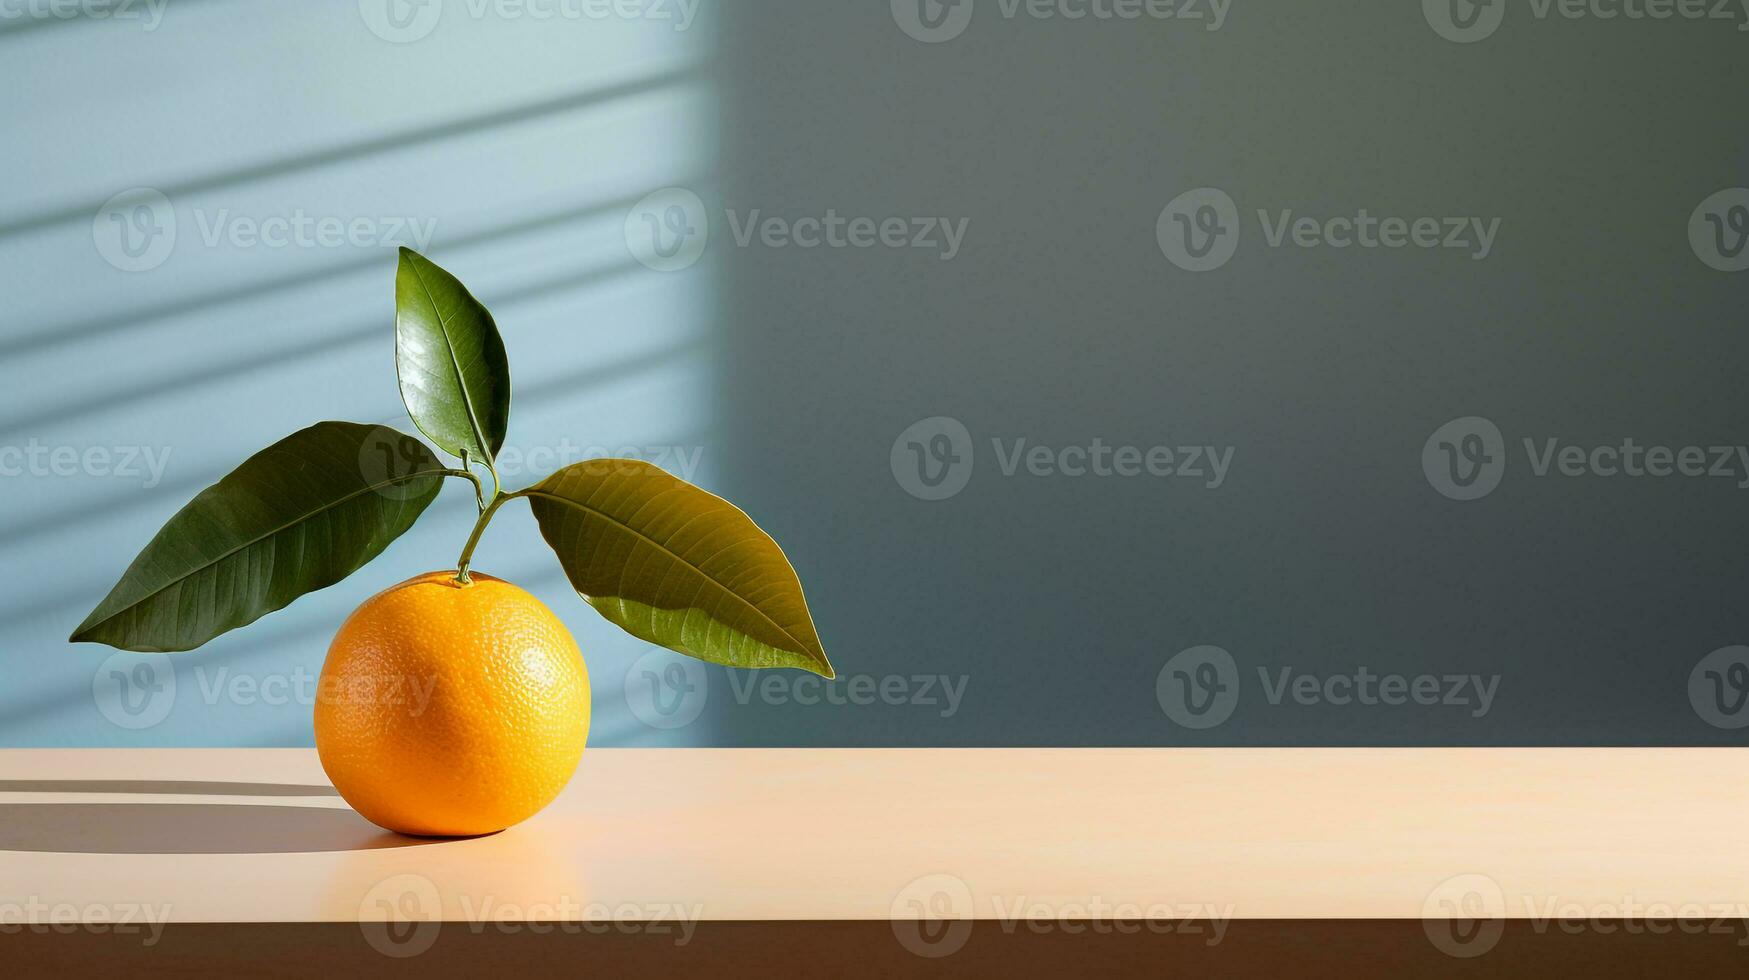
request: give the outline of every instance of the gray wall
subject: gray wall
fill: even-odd
[[[900,745],[1321,744],[1737,744],[1749,711],[1711,698],[1746,643],[1743,460],[1730,478],[1537,475],[1523,444],[1733,447],[1749,440],[1749,406],[1738,389],[1749,278],[1688,229],[1749,196],[1699,204],[1749,180],[1744,23],[1568,19],[1513,1],[1493,35],[1465,44],[1441,36],[1442,5],[1233,2],[1223,21],[1043,19],[977,0],[963,33],[937,44],[910,37],[910,3],[704,3],[694,23],[476,17],[452,0],[428,37],[395,45],[369,31],[356,3],[172,2],[154,32],[114,21],[0,25],[0,73],[20,95],[1,108],[0,277],[5,277],[3,445],[155,446],[173,451],[161,485],[86,474],[4,478],[1,744],[308,744],[308,705],[244,703],[213,676],[222,667],[262,678],[314,672],[337,621],[369,591],[452,561],[470,511],[460,490],[360,577],[175,662],[176,694],[160,723],[127,729],[100,649],[61,641],[165,516],[252,450],[318,417],[404,422],[389,368],[392,241],[338,249],[207,246],[200,230],[216,213],[404,216],[438,222],[429,252],[472,284],[504,326],[518,388],[511,442],[531,450],[596,445],[698,454],[697,480],[739,502],[781,541],[799,569],[842,681],[832,687],[693,666],[620,637],[570,597],[524,514],[498,522],[477,566],[525,583],[574,625],[596,683],[597,744]],[[1490,249],[1272,247],[1258,211],[1299,216],[1461,217],[1496,227]],[[1005,474],[993,442],[1083,446],[1230,448],[1226,479]],[[736,240],[752,213],[791,221],[836,215],[963,220],[966,237],[949,260],[939,248],[803,248],[782,235]],[[136,186],[164,190],[178,214],[176,251],[150,272],[120,272],[92,244],[110,195]],[[1181,269],[1156,231],[1167,203],[1207,186],[1235,201],[1238,250],[1212,272]],[[709,242],[697,264],[662,273],[629,258],[649,192],[675,186],[698,194]],[[907,427],[934,416],[963,424],[964,489],[935,501],[906,490]],[[1498,429],[1499,485],[1471,500],[1423,450],[1446,423],[1471,416]],[[1336,704],[1358,673],[1439,680],[1432,704]],[[1181,677],[1204,663],[1228,693],[1203,715],[1186,710]],[[1283,671],[1313,677],[1318,695],[1275,694]]]

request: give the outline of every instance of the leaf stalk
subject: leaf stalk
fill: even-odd
[[[473,554],[486,528],[497,511],[503,504],[522,495],[518,493],[505,494],[495,484],[494,495],[491,501],[480,514],[458,560],[455,581],[460,584],[470,584],[471,580],[469,569]]]

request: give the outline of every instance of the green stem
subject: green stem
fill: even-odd
[[[483,484],[477,475],[468,470],[444,469],[437,471],[440,475],[447,477],[457,477],[466,479],[472,483],[476,494],[476,498],[482,511],[484,507]]]
[[[467,472],[472,479],[476,495],[477,513],[485,511],[486,503],[482,484],[474,474],[468,450],[464,446],[460,454],[462,465],[462,470]]]
[[[506,494],[495,486],[494,496],[490,504],[481,512],[458,560],[458,568],[455,581],[464,585],[470,582],[469,568],[473,554],[487,526],[498,509],[505,503],[521,495],[520,493]]]

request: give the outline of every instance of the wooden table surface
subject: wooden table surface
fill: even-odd
[[[0,750],[0,905],[29,902],[89,915],[137,902],[176,922],[337,922],[393,919],[414,902],[430,917],[585,920],[620,917],[738,920],[1077,917],[1320,918],[1546,916],[1550,910],[1699,905],[1749,909],[1749,752],[1713,749],[1058,749],[784,750],[590,749],[562,798],[533,820],[494,837],[426,842],[383,833],[354,814],[326,783],[313,750]]]

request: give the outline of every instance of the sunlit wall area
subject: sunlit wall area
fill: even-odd
[[[542,17],[491,4],[303,0],[293,3],[177,0],[128,8],[137,15],[0,20],[0,73],[11,96],[0,105],[0,361],[0,446],[18,448],[0,485],[0,568],[9,586],[0,597],[0,745],[309,745],[313,683],[334,628],[363,597],[418,572],[452,565],[474,517],[466,487],[452,485],[412,531],[356,576],[186,656],[110,659],[110,649],[65,639],[167,517],[250,454],[310,422],[342,418],[412,429],[398,398],[393,361],[393,282],[397,245],[416,247],[461,277],[494,312],[510,353],[515,401],[502,475],[515,487],[584,456],[637,454],[711,486],[715,331],[710,260],[663,272],[660,257],[640,262],[632,213],[651,192],[677,185],[710,193],[715,138],[710,19]],[[647,648],[602,622],[575,597],[520,504],[494,522],[474,565],[527,586],[565,618],[583,646],[596,684],[594,744],[658,744],[709,739],[709,716],[680,727],[643,724],[628,710],[622,679]]]

